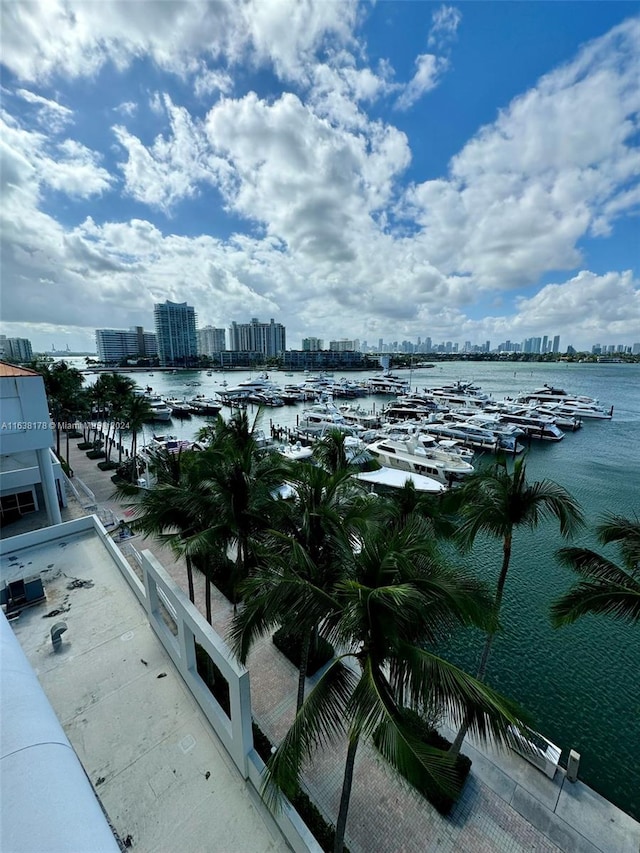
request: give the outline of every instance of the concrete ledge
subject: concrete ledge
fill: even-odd
[[[582,835],[542,804],[522,787],[518,786],[515,791],[511,804],[513,808],[542,833],[564,853],[600,853],[599,849],[592,844]],[[618,848],[610,846],[601,853],[610,853]]]
[[[555,814],[569,825],[576,828],[579,833],[588,837],[602,853],[607,853],[614,850],[618,853],[637,853],[640,849],[640,824],[632,818],[581,782],[570,783],[565,781],[559,799]]]

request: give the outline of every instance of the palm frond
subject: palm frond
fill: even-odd
[[[553,604],[551,609],[552,621],[555,627],[572,623],[584,615],[605,615],[634,623],[640,621],[640,584],[636,580],[634,589],[629,586],[625,587],[603,582],[598,583],[580,582],[567,593]],[[628,581],[634,580],[629,577]]]
[[[338,735],[346,731],[348,702],[357,682],[357,675],[338,658],[332,662],[306,698],[291,727],[267,764],[262,791],[262,796],[270,808],[277,809],[281,806],[281,794],[291,797],[298,789],[301,769],[304,760],[310,756],[315,748],[326,745]]]
[[[404,688],[413,706],[418,707],[425,696],[431,696],[446,712],[457,727],[467,722],[472,733],[482,741],[492,740],[498,744],[509,743],[509,726],[527,727],[529,723],[524,712],[512,701],[502,696],[490,687],[434,653],[409,643],[401,643],[397,653],[403,664]]]

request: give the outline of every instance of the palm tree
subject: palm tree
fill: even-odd
[[[603,614],[633,623],[640,621],[640,521],[637,517],[631,518],[609,514],[597,528],[598,539],[604,544],[618,542],[623,565],[618,565],[607,558],[589,549],[583,548],[563,548],[557,554],[562,563],[577,572],[583,579],[552,605],[552,621],[556,627],[569,624],[586,614]]]
[[[291,582],[306,581],[316,589],[331,590],[342,576],[341,556],[334,547],[338,533],[346,536],[363,517],[363,512],[370,511],[369,502],[362,489],[346,469],[333,472],[312,465],[300,464],[293,467],[289,479],[294,491],[293,499],[283,504],[279,531],[272,531],[260,565],[242,587],[244,607],[236,616],[231,631],[231,641],[240,660],[245,663],[253,642],[266,631],[281,626],[289,633],[301,639],[297,699],[297,711],[302,706],[310,654],[317,648],[320,621],[327,614],[318,612],[309,602],[298,611],[285,606],[286,596],[283,592]]]
[[[122,424],[132,396],[132,392],[135,386],[135,381],[121,374],[113,373],[109,378],[108,399],[107,397],[108,409],[107,433],[105,443],[106,461],[109,462],[117,429],[119,434],[120,456],[121,462],[121,446]],[[113,426],[113,432],[110,438],[111,426]]]
[[[422,710],[433,698],[456,722],[466,719],[479,738],[507,739],[509,725],[522,723],[518,710],[491,689],[430,650],[436,641],[455,625],[487,626],[487,602],[478,584],[460,572],[451,570],[435,557],[426,522],[413,515],[401,530],[394,523],[369,528],[356,549],[348,537],[339,537],[344,577],[328,592],[301,578],[293,578],[283,594],[288,608],[297,613],[305,607],[324,612],[327,635],[343,652],[326,669],[298,712],[292,726],[267,765],[265,796],[277,803],[279,791],[291,796],[297,790],[302,765],[316,747],[330,743],[338,734],[347,735],[348,745],[334,849],[342,852],[356,755],[360,741],[374,735],[384,757],[410,781],[417,781],[427,774],[439,786],[449,790],[455,785],[454,759],[445,752],[425,745],[406,722],[405,709]]]
[[[260,452],[245,412],[237,412],[227,423],[220,417],[211,432],[209,446],[200,454],[207,460],[206,475],[197,494],[202,503],[201,512],[208,518],[208,527],[185,542],[185,547],[194,553],[207,555],[212,565],[216,566],[220,582],[230,587],[231,598],[236,602],[239,584],[247,577],[256,563],[255,546],[258,539],[273,525],[271,520],[279,502],[276,498],[278,488],[287,477],[288,465],[279,454]]]
[[[131,432],[131,472],[132,482],[136,483],[138,478],[137,453],[137,440],[138,432],[143,428],[143,424],[148,421],[152,413],[149,402],[145,397],[131,394],[128,399],[126,406],[123,409],[122,416],[128,424],[128,427]]]
[[[135,529],[168,542],[176,554],[184,554],[186,563],[189,599],[192,603],[195,599],[193,577],[192,554],[185,549],[185,540],[206,528],[209,521],[198,512],[198,501],[193,499],[201,487],[203,477],[202,456],[198,451],[181,451],[175,454],[163,450],[152,453],[148,463],[154,474],[156,481],[152,489],[138,489],[126,484],[118,486],[117,496],[133,499],[126,505],[136,511],[131,524]],[[207,576],[206,607],[206,619],[211,624],[211,603],[210,580]]]
[[[557,519],[562,537],[570,535],[582,521],[582,514],[578,504],[562,486],[550,480],[545,480],[528,483],[526,477],[526,467],[524,458],[515,461],[510,473],[505,457],[499,457],[493,466],[470,477],[460,490],[463,521],[459,531],[461,541],[470,546],[480,532],[502,539],[502,561],[492,608],[493,618],[485,643],[477,672],[477,678],[484,678],[493,641],[497,630],[504,590],[511,559],[514,530],[521,528],[535,529],[544,519]],[[467,730],[463,724],[451,748],[453,754],[459,752]]]

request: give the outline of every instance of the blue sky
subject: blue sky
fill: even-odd
[[[2,3],[2,333],[30,338],[35,348],[94,349],[94,328],[152,327],[153,304],[166,298],[195,305],[201,325],[275,319],[286,325],[288,346],[297,349],[303,336],[368,340],[425,339],[482,342],[560,334],[563,347],[640,342],[639,237],[640,5],[626,2],[332,2],[328,0],[245,0],[78,3]]]

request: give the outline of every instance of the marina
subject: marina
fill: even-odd
[[[573,747],[582,754],[581,777],[592,787],[638,818],[638,806],[631,792],[640,789],[640,722],[637,710],[637,662],[640,658],[640,638],[634,629],[607,619],[590,619],[562,631],[553,631],[548,618],[548,603],[567,589],[573,579],[555,560],[555,552],[562,543],[556,530],[543,524],[534,532],[518,531],[505,604],[505,628],[496,639],[488,679],[530,710],[538,729],[566,751]],[[592,529],[605,512],[632,515],[640,508],[640,455],[637,451],[637,431],[640,424],[640,366],[619,364],[534,364],[450,362],[431,370],[403,372],[413,390],[460,380],[479,385],[495,402],[509,396],[516,398],[547,383],[615,406],[612,419],[590,419],[560,442],[533,441],[527,451],[527,475],[531,480],[548,478],[559,482],[583,505],[587,523],[577,545],[598,548]],[[190,374],[155,373],[153,390],[162,397],[182,397],[186,378],[202,381],[202,393],[213,397],[226,381],[230,386],[251,377],[249,371],[206,374],[195,370]],[[294,405],[260,412],[259,427],[268,435],[271,423],[293,430],[306,404],[300,401]],[[500,559],[500,548],[488,540],[480,544],[472,570],[489,582],[495,579]],[[155,428],[191,441],[208,418],[195,415],[190,421],[173,418],[171,424]],[[378,413],[395,398],[381,395],[360,399],[361,408]],[[452,644],[451,655],[466,666],[475,666],[468,649]],[[286,378],[289,385],[306,381],[303,372]],[[351,382],[363,382],[366,376],[355,373],[347,376]],[[143,426],[145,441],[151,438],[154,426]],[[254,418],[259,408],[249,404],[248,413]],[[606,678],[593,678],[593,672],[606,673]],[[221,415],[228,417],[232,410],[224,408]],[[473,460],[492,459],[488,453]]]

